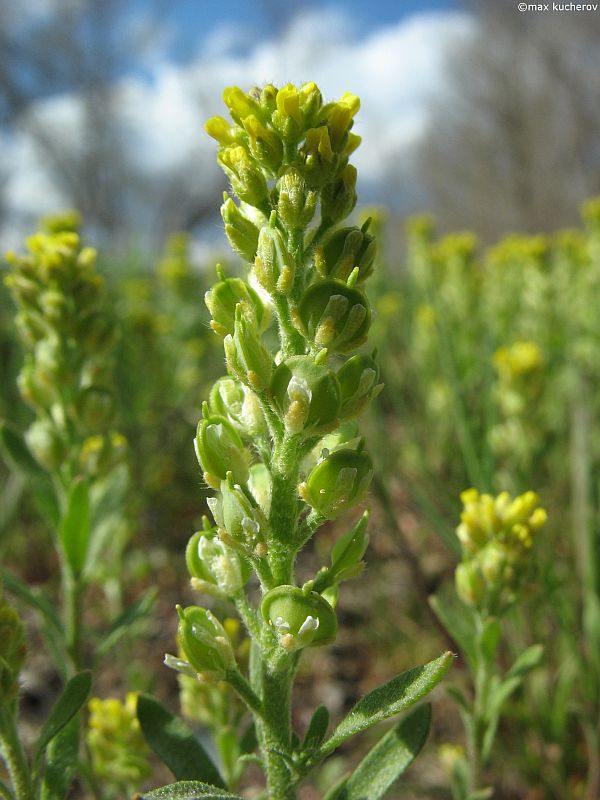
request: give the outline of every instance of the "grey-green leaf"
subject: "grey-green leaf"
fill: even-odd
[[[360,763],[348,780],[341,788],[339,793],[335,795],[335,800],[380,800],[410,765],[416,757],[425,743],[429,730],[431,718],[431,706],[426,704],[419,707],[393,727],[375,746]]]
[[[51,710],[49,715],[41,730],[35,750],[34,759],[34,765],[36,766],[50,743],[65,727],[83,706],[89,695],[91,687],[91,671],[82,671],[69,680],[61,694]]]
[[[210,785],[203,782],[193,781],[183,781],[168,785],[144,794],[141,800],[242,800],[239,796],[228,792],[215,786]]]
[[[46,767],[41,789],[41,800],[63,800],[68,794],[76,770],[79,744],[79,721],[73,717],[70,721],[50,743],[46,753]]]
[[[69,493],[66,510],[59,527],[59,539],[68,562],[75,576],[80,576],[85,563],[89,539],[90,527],[90,510],[89,485],[87,479],[81,478],[74,481]]]
[[[137,714],[143,734],[150,747],[171,771],[178,781],[199,781],[209,783],[211,789],[215,786],[223,788],[225,784],[217,769],[189,727],[179,718],[175,716],[155,699],[147,695],[140,695],[137,704]],[[163,795],[167,797],[180,797],[177,795]]]
[[[452,652],[446,652],[439,658],[427,664],[406,671],[386,684],[372,691],[360,700],[340,723],[319,751],[321,756],[327,755],[348,738],[365,730],[380,722],[409,708],[434,688],[448,670],[453,658]]]
[[[329,723],[329,713],[327,709],[324,705],[319,705],[314,712],[309,724],[302,746],[302,750],[307,751],[312,751],[319,747],[323,741],[325,737]]]

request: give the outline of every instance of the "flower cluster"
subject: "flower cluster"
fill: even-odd
[[[232,121],[216,116],[205,127],[220,144],[218,159],[239,202],[226,194],[222,209],[225,231],[234,250],[249,266],[249,278],[229,277],[218,267],[218,282],[205,294],[213,331],[223,339],[228,375],[215,382],[198,428],[194,444],[205,482],[218,493],[209,502],[214,520],[191,538],[186,558],[195,589],[224,598],[239,598],[254,568],[261,582],[264,596],[259,619],[270,629],[279,645],[287,652],[332,641],[338,625],[330,602],[309,586],[303,590],[293,585],[293,563],[296,553],[323,520],[334,519],[364,499],[372,476],[372,462],[349,419],[360,413],[380,389],[378,365],[369,353],[352,353],[365,342],[371,321],[370,306],[361,286],[373,271],[375,244],[368,225],[335,227],[354,209],[356,172],[348,158],[361,141],[351,130],[360,101],[348,93],[338,102],[324,103],[317,87],[311,83],[297,88],[268,86],[245,93],[235,87],[223,93]],[[232,651],[222,626],[210,612],[195,607],[180,611],[179,642],[186,660],[169,658],[170,664],[192,673],[211,671],[225,674],[231,669]],[[358,573],[366,541],[363,548],[355,548],[357,564],[345,564],[345,578]],[[330,590],[332,581],[319,581],[323,591]]]
[[[26,435],[27,444],[39,463],[49,470],[60,472],[66,485],[78,474],[100,475],[124,458],[125,438],[112,429],[115,416],[115,399],[111,388],[111,351],[115,342],[115,324],[103,306],[103,280],[94,270],[95,250],[81,245],[79,234],[73,228],[78,222],[69,216],[46,221],[47,230],[29,238],[27,255],[7,254],[11,269],[5,280],[19,309],[16,324],[27,351],[25,362],[18,379],[21,394],[37,415]]]
[[[539,505],[539,498],[534,492],[529,491],[513,499],[506,491],[496,496],[481,494],[475,489],[469,489],[461,494],[463,509],[457,532],[463,551],[463,561],[456,569],[456,585],[459,596],[466,602],[491,614],[500,614],[515,601],[531,576],[533,565],[533,547],[537,533],[545,523],[547,514]]]
[[[137,694],[129,691],[124,702],[116,698],[102,699],[94,696],[89,702],[89,710],[90,714],[86,739],[92,759],[92,764],[95,775],[102,780],[104,789],[109,785],[120,789],[127,788],[133,789],[139,786],[151,773],[149,757],[150,752],[142,734],[136,714]]]

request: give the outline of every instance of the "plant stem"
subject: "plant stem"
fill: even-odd
[[[480,615],[476,617],[476,640],[477,664],[474,677],[474,698],[469,723],[467,727],[467,741],[469,772],[469,791],[474,792],[480,788],[482,770],[484,766],[484,755],[483,750],[486,728],[491,722],[486,717],[490,684],[494,665],[486,655],[481,644],[484,622]]]
[[[9,706],[0,710],[0,751],[9,773],[14,791],[16,800],[33,800],[33,789],[28,761],[26,757],[16,729],[15,714]]]
[[[272,478],[272,497],[269,524],[271,535],[269,546],[269,560],[275,585],[288,584],[292,582],[294,553],[291,544],[294,540],[298,519],[298,500],[297,489],[299,465],[297,436],[285,436],[281,444],[275,447],[271,472]]]
[[[76,673],[82,667],[82,640],[81,636],[82,600],[82,593],[83,587],[68,565],[63,564],[63,581],[65,628],[65,639],[66,649],[71,659],[73,669]]]

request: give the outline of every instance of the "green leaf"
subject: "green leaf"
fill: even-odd
[[[431,718],[431,705],[425,704],[415,710],[396,725],[382,738],[360,763],[348,780],[341,788],[340,792],[334,796],[336,800],[380,800],[410,765],[416,757],[425,743],[429,730]]]
[[[189,727],[179,718],[175,716],[155,699],[147,695],[140,695],[137,704],[137,714],[143,734],[150,747],[171,771],[178,781],[207,781],[212,786],[224,787],[224,782],[215,766]]]
[[[98,660],[108,653],[128,631],[132,625],[146,617],[151,609],[156,599],[158,592],[157,588],[150,588],[143,593],[142,596],[124,610],[113,622],[106,633],[104,637],[95,650],[95,655]]]
[[[68,562],[75,576],[80,576],[85,562],[88,545],[90,529],[90,512],[89,485],[87,479],[81,478],[74,481],[69,493],[66,511],[59,527],[59,539]]]
[[[374,690],[360,700],[340,723],[331,736],[321,748],[320,755],[325,755],[331,752],[348,738],[365,730],[382,721],[407,709],[423,697],[435,687],[449,668],[453,658],[452,652],[446,652],[439,658],[427,664],[406,671],[386,684]]]
[[[67,795],[74,776],[77,764],[79,745],[79,721],[74,717],[50,743],[46,755],[47,761],[41,793],[41,800],[63,800]]]
[[[539,666],[544,655],[544,646],[541,644],[536,644],[529,647],[520,654],[506,675],[506,679],[524,676],[528,672]]]
[[[54,705],[40,733],[34,755],[34,768],[36,768],[44,752],[50,743],[65,727],[81,708],[89,695],[91,688],[91,671],[82,671],[69,680],[62,693]]]
[[[31,493],[40,513],[55,529],[58,525],[60,514],[59,505],[51,478],[35,459],[31,453],[23,437],[17,430],[3,422],[0,426],[0,446],[8,464],[25,478],[27,482],[27,488]]]
[[[2,576],[3,584],[9,591],[28,605],[40,613],[41,620],[41,631],[52,655],[57,669],[61,676],[66,679],[67,671],[67,659],[63,626],[54,607],[41,592],[31,588],[17,577],[5,571]]]
[[[323,705],[319,705],[314,712],[310,721],[302,746],[302,751],[312,751],[317,749],[321,744],[325,737],[329,723],[329,713],[327,708]]]
[[[497,619],[492,618],[485,621],[480,637],[480,646],[485,660],[489,662],[493,660],[501,637],[501,627]]]
[[[237,800],[243,800],[239,796],[217,787],[203,782],[193,781],[182,781],[159,788],[146,793],[141,798],[141,800]]]
[[[469,662],[472,669],[476,668],[477,660],[475,645],[475,623],[472,610],[464,604],[459,601],[448,592],[444,592],[442,596],[436,595],[429,598],[430,605],[438,618]]]

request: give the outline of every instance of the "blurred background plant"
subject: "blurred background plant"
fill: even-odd
[[[332,652],[315,654],[298,682],[307,707],[325,700],[341,714],[362,692],[445,643],[458,650],[420,602],[451,584],[461,549],[455,533],[464,489],[515,496],[534,488],[549,516],[537,551],[538,573],[519,604],[506,612],[497,668],[505,671],[530,644],[544,644],[544,661],[505,704],[487,777],[498,798],[594,800],[599,796],[600,614],[598,595],[599,381],[600,201],[579,205],[600,190],[597,148],[599,125],[598,14],[518,14],[510,1],[449,2],[397,3],[350,1],[345,13],[322,4],[250,2],[234,20],[232,10],[197,12],[196,2],[182,2],[173,18],[170,4],[47,0],[0,6],[0,224],[3,248],[19,248],[41,215],[67,206],[81,209],[86,240],[101,247],[97,270],[106,279],[107,309],[121,332],[112,351],[118,430],[128,441],[127,519],[111,543],[122,564],[119,581],[109,559],[97,560],[86,616],[98,632],[151,586],[157,589],[156,624],[137,640],[127,636],[98,669],[94,693],[101,698],[154,689],[165,702],[177,703],[178,681],[164,677],[159,658],[174,637],[172,610],[185,572],[180,554],[206,508],[190,446],[201,399],[224,367],[201,299],[226,248],[222,222],[209,214],[222,179],[213,163],[213,143],[199,134],[201,120],[220,110],[223,74],[245,86],[271,78],[315,77],[329,98],[351,88],[362,96],[365,143],[357,154],[360,195],[375,205],[356,214],[384,243],[375,262],[371,293],[383,393],[365,422],[380,478],[372,485],[371,559],[360,587],[349,598]],[[57,600],[56,557],[47,529],[31,501],[31,483],[1,461],[0,538],[3,568]],[[32,644],[22,675],[21,720],[26,744],[31,745],[61,681],[40,644],[40,624],[7,583],[4,592],[18,609]],[[21,399],[15,382],[24,357],[15,336],[12,301],[0,288],[1,418],[23,433],[34,421]],[[449,798],[448,780],[433,747],[412,768],[416,793]],[[434,741],[464,743],[456,708],[442,695]],[[315,545],[314,564],[321,562],[336,534],[335,523]],[[461,657],[453,673],[456,686],[468,687],[467,663]],[[348,753],[328,761],[331,782],[344,771]],[[398,613],[373,615],[364,609],[389,608],[391,595]],[[433,216],[405,217],[426,208]]]

